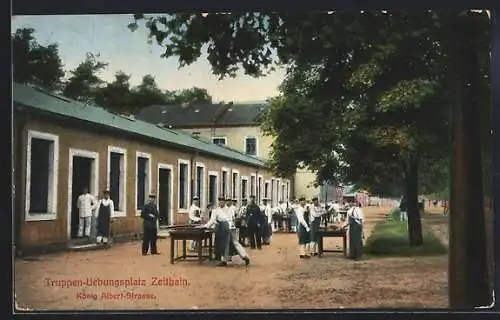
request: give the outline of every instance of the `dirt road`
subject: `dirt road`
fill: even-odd
[[[159,240],[160,256],[141,256],[138,242],[117,245],[107,251],[74,252],[45,255],[33,260],[15,260],[15,290],[19,304],[36,310],[45,309],[71,310],[128,309],[170,309],[313,308],[394,307],[447,307],[447,257],[432,257],[377,259],[368,257],[364,260],[355,262],[346,259],[340,254],[326,252],[324,257],[305,260],[298,259],[297,238],[295,234],[274,234],[272,245],[260,250],[250,250],[251,264],[247,269],[238,257],[226,268],[219,268],[207,263],[201,266],[194,262],[181,262],[171,265],[168,258],[169,240]],[[383,219],[389,208],[365,208],[366,220],[365,235],[367,239],[376,221]],[[340,247],[341,239],[325,240],[325,247]],[[97,286],[98,281],[116,279],[116,286]],[[167,285],[157,285],[154,279],[167,280]],[[125,286],[125,280],[131,280],[131,285]]]

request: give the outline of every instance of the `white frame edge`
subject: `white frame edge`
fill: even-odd
[[[25,194],[25,221],[29,222],[34,221],[49,221],[57,219],[57,211],[59,166],[59,135],[32,130],[28,130],[27,135],[26,158]],[[52,178],[47,187],[49,188],[47,208],[49,212],[45,213],[30,213],[31,170],[31,147],[33,138],[36,138],[51,141],[53,145],[52,170]],[[50,183],[52,187],[50,191]]]
[[[135,214],[136,216],[140,216],[142,211],[137,209],[138,204],[137,201],[137,194],[138,190],[137,187],[138,165],[138,159],[139,157],[148,159],[147,174],[148,181],[147,182],[147,192],[145,192],[145,199],[147,199],[149,195],[146,193],[151,193],[152,191],[152,156],[151,154],[138,151],[136,151],[135,160],[135,176],[134,183],[135,181],[134,187],[135,191],[134,196],[134,204]]]
[[[178,158],[177,165],[177,171],[178,175],[177,180],[177,192],[178,190],[177,205],[178,213],[187,213],[189,210],[191,198],[191,161],[186,159]],[[188,176],[186,192],[187,193],[186,198],[187,198],[186,203],[187,204],[186,208],[181,208],[180,205],[180,164],[186,164],[187,166],[187,178]]]
[[[114,211],[112,218],[119,217],[127,217],[127,149],[121,147],[113,146],[108,145],[107,156],[107,179],[106,188],[110,190],[110,156],[111,152],[122,154],[123,158],[123,182],[120,178],[120,190],[118,190],[124,194],[120,194],[120,201],[123,201],[123,205],[120,211]]]

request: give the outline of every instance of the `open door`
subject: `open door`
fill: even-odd
[[[161,226],[167,226],[172,224],[171,217],[170,213],[172,208],[172,169],[165,167],[159,167],[158,176],[158,196],[159,224]]]
[[[71,193],[71,201],[70,230],[70,239],[73,240],[78,238],[77,235],[80,221],[79,216],[79,210],[77,206],[77,202],[78,198],[83,192],[86,187],[90,191],[92,191],[92,169],[93,163],[96,159],[80,156],[73,156],[72,163],[72,169],[71,176],[72,174]]]

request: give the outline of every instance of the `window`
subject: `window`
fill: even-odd
[[[126,150],[121,148],[113,147],[108,147],[108,186],[110,193],[110,198],[113,200],[115,212],[115,216],[126,216]]]
[[[269,181],[266,181],[264,185],[264,197],[269,199]]]
[[[285,188],[285,184],[282,184],[281,187],[281,195],[280,200],[283,201],[285,200],[285,193],[286,189]]]
[[[256,194],[256,176],[254,175],[251,176],[250,185],[250,190],[251,196],[255,196]]]
[[[150,192],[151,180],[151,175],[150,160],[151,156],[148,154],[137,152],[136,155],[136,210],[140,211],[143,207]]]
[[[232,176],[232,198],[234,199],[238,198],[238,179],[239,175],[238,171],[234,170],[233,169]]]
[[[286,199],[288,200],[290,196],[290,188],[289,190],[290,184],[288,180],[286,183]]]
[[[228,169],[223,169],[221,170],[222,172],[222,196],[226,198],[227,197],[229,196],[229,188],[228,173]]]
[[[221,146],[222,145],[227,145],[227,138],[225,137],[214,137],[213,136],[212,141],[213,144]]]
[[[247,192],[248,182],[248,178],[246,177],[242,177],[241,182],[241,197],[242,199],[246,199],[248,197]]]
[[[213,205],[217,205],[218,191],[218,186],[217,188],[218,183],[217,181],[218,177],[218,173],[217,172],[209,171],[208,194],[208,199],[209,203]]]
[[[58,162],[59,158],[59,143],[58,136],[50,134],[33,131],[28,131],[27,160],[26,193],[26,201],[25,206],[26,214],[25,218],[29,221],[44,220],[52,220],[56,219],[57,205]]]
[[[257,154],[257,138],[255,137],[245,137],[245,153],[249,155],[252,155],[256,156]]]
[[[199,197],[200,205],[201,207],[205,206],[205,168],[204,164],[198,163],[197,162],[196,169],[196,193],[195,195]]]
[[[178,202],[179,210],[187,210],[189,206],[189,198],[190,192],[189,187],[190,183],[189,164],[190,163],[188,160],[178,159],[178,169],[179,171],[178,176],[179,181],[178,198]]]

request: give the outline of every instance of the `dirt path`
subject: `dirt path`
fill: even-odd
[[[159,245],[162,255],[141,257],[139,242],[117,245],[106,251],[77,252],[46,255],[31,261],[15,260],[15,290],[20,305],[38,309],[140,309],[277,308],[395,307],[400,306],[445,307],[447,303],[446,257],[379,259],[370,258],[356,262],[344,259],[341,254],[326,253],[322,259],[314,258],[306,261],[298,259],[297,238],[295,234],[274,234],[272,246],[249,252],[253,263],[247,270],[238,257],[226,268],[218,268],[207,263],[201,267],[195,262],[170,264],[168,260],[168,240],[160,240]],[[114,279],[118,280],[139,279],[146,281],[126,288],[123,284],[115,287],[89,286],[84,283],[77,287],[62,287],[55,285],[62,280],[80,280],[84,282],[88,279]],[[376,222],[384,218],[389,208],[365,208],[366,224],[365,236],[368,238]],[[151,283],[154,277],[177,279],[177,285],[156,286]],[[341,239],[325,240],[325,247],[340,247]],[[114,295],[112,299],[103,299],[103,293]]]

